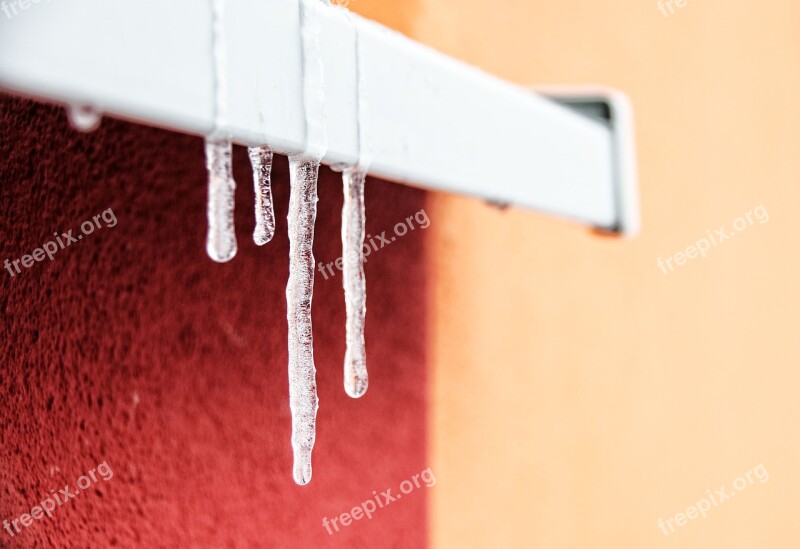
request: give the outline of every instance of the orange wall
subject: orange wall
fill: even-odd
[[[431,464],[439,481],[433,493],[432,546],[525,548],[800,547],[800,526],[796,520],[800,454],[800,370],[798,237],[800,233],[800,32],[800,3],[787,1],[736,3],[692,0],[665,18],[655,1],[417,0],[408,4],[353,0],[350,6],[443,51],[521,84],[600,83],[619,87],[630,94],[636,108],[644,232],[633,242],[599,238],[579,227],[518,211],[499,212],[475,200],[437,194],[430,209],[435,284],[431,298],[434,308]],[[762,204],[770,221],[757,224],[665,276],[656,263]],[[665,537],[658,525],[722,486],[729,493],[735,478],[763,463],[769,482],[755,484]]]

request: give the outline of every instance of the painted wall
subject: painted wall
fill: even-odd
[[[800,70],[800,4],[786,0],[763,3],[690,1],[660,11],[656,0],[620,0],[615,2],[502,0],[418,0],[409,5],[353,0],[351,6],[446,52],[520,84],[602,83],[628,91],[636,107],[644,233],[632,242],[598,238],[575,226],[516,211],[499,212],[473,200],[435,195],[432,208],[432,302],[435,313],[431,462],[438,475],[432,518],[434,546],[527,548],[792,547],[800,546],[800,527],[795,519],[800,481],[799,373],[800,269],[800,138]],[[748,487],[694,520],[674,516],[723,487],[728,494],[739,476],[762,464],[761,474]],[[664,273],[657,264],[721,228],[734,235],[701,256]],[[764,213],[740,233],[731,230],[737,218],[762,206]],[[656,521],[664,519],[666,536]]]
[[[292,481],[287,369],[286,315],[288,168],[286,158],[276,157],[273,178],[278,233],[263,249],[252,243],[254,197],[246,151],[234,149],[234,173],[239,183],[236,214],[239,255],[229,263],[217,265],[205,256],[205,171],[202,140],[107,119],[95,133],[82,135],[69,128],[60,109],[0,96],[0,260],[19,258],[50,240],[54,231],[79,233],[81,223],[110,209],[95,231],[13,277],[4,268],[0,280],[0,520],[16,520],[66,485],[74,495],[81,476],[97,471],[77,495],[20,530],[14,537],[0,528],[0,547],[152,547],[423,547],[427,538],[427,487],[423,482],[403,499],[330,535],[321,522],[347,513],[377,492],[392,489],[426,469],[426,267],[424,261],[424,231],[419,228],[369,258],[366,268],[369,283],[367,341],[371,370],[370,391],[356,402],[343,391],[344,319],[341,273],[317,275],[314,299],[314,337],[320,405],[313,480],[301,488]],[[377,234],[425,208],[424,192],[370,179],[367,231]],[[341,175],[322,170],[315,254],[325,264],[341,256]]]
[[[104,123],[99,134],[76,136],[55,111],[15,101],[2,103],[3,159],[0,163],[3,257],[29,252],[48,235],[113,206],[120,224],[13,280],[4,274],[0,295],[3,327],[0,412],[0,513],[7,519],[106,460],[115,476],[11,541],[12,546],[158,546],[373,547],[422,547],[429,536],[434,547],[656,548],[663,547],[795,547],[800,539],[795,513],[798,482],[798,294],[800,210],[798,145],[800,37],[796,30],[800,7],[787,1],[738,5],[691,1],[664,16],[655,1],[584,2],[416,0],[404,3],[352,0],[350,6],[439,49],[521,84],[602,82],[628,91],[637,108],[644,234],[630,242],[600,238],[572,225],[517,211],[499,212],[476,201],[438,195],[428,202],[416,191],[376,182],[368,190],[370,230],[379,232],[424,206],[432,222],[425,234],[412,234],[367,265],[370,284],[369,351],[376,366],[367,400],[351,402],[340,389],[343,312],[339,283],[318,280],[315,309],[322,405],[314,481],[300,492],[290,481],[284,348],[285,231],[264,251],[245,243],[235,263],[215,267],[203,256],[203,171],[201,141],[118,123]],[[347,511],[374,491],[392,487],[430,465],[438,484],[334,537],[326,535],[319,519]],[[316,254],[323,260],[338,256],[338,180],[325,171]],[[749,211],[753,224],[666,275],[657,264],[721,228],[728,232]],[[240,242],[248,243],[250,191],[239,193]],[[278,219],[285,219],[286,160],[277,161]],[[706,518],[675,518],[696,502],[713,500]],[[249,173],[240,149],[235,168],[243,182]],[[433,379],[427,416],[424,401],[428,374]]]

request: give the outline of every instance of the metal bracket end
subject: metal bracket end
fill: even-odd
[[[630,238],[634,237],[639,233],[641,226],[633,114],[632,102],[625,94],[615,89],[597,86],[537,86],[533,90],[557,103],[609,127],[612,134],[613,152],[614,180],[616,188],[617,222],[610,227],[595,227],[599,233],[618,235]]]

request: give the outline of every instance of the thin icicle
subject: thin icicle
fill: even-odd
[[[231,156],[232,146],[230,139],[214,139],[208,138],[206,142],[206,155],[209,177],[207,210],[208,228],[206,248],[208,254],[212,260],[222,263],[231,260],[237,252],[237,243],[234,228],[234,204],[235,182],[232,176]]]
[[[300,6],[303,71],[303,97],[306,131],[305,153],[289,157],[291,191],[288,220],[290,247],[290,273],[286,291],[289,329],[289,361],[290,405],[292,416],[292,443],[294,454],[293,476],[296,483],[303,485],[310,481],[312,473],[311,456],[315,440],[316,415],[318,408],[313,350],[311,309],[314,275],[313,241],[317,204],[317,181],[320,162],[327,148],[323,78],[323,70],[319,40],[321,25],[316,12],[320,9],[317,0],[300,0]]]
[[[273,154],[272,150],[267,146],[260,147],[249,147],[248,151],[253,173],[255,196],[255,214],[256,224],[253,235],[254,241],[259,246],[266,244],[273,238],[275,229],[275,217],[271,189],[271,173]]]
[[[317,207],[317,182],[319,161],[305,156],[293,156],[289,158],[291,191],[288,220],[288,229],[290,244],[290,272],[287,287],[287,313],[289,328],[289,373],[290,405],[292,416],[292,443],[294,454],[293,476],[296,483],[304,485],[310,481],[312,474],[311,454],[315,441],[315,428],[318,403],[316,388],[311,312],[314,280],[314,262],[313,249],[314,229]]]
[[[228,262],[237,254],[237,245],[234,222],[235,182],[233,178],[231,163],[232,143],[230,137],[224,135],[222,131],[225,115],[227,96],[225,85],[225,58],[223,17],[225,0],[211,0],[212,18],[212,51],[214,71],[214,111],[213,115],[214,131],[205,140],[206,163],[208,170],[208,207],[207,211],[208,227],[206,246],[208,255],[216,262]]]
[[[366,310],[366,283],[363,265],[364,261],[363,249],[365,234],[365,218],[364,193],[365,173],[355,168],[343,171],[344,203],[342,214],[343,280],[346,308],[346,350],[344,364],[344,387],[349,397],[358,398],[365,394],[368,384],[364,330]]]
[[[356,29],[356,39],[357,99],[359,156],[358,165],[343,171],[344,204],[342,213],[343,277],[346,311],[346,349],[344,361],[344,385],[346,393],[351,397],[358,398],[364,395],[368,387],[368,379],[365,344],[366,284],[364,269],[365,210],[364,201],[364,189],[367,168],[370,160],[365,116],[367,101],[366,82],[364,76],[362,43],[357,22],[351,18]]]

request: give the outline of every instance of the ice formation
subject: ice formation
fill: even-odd
[[[365,173],[356,168],[343,171],[344,203],[342,214],[343,272],[343,281],[346,309],[346,349],[344,363],[344,386],[348,395],[357,399],[366,392],[368,385],[364,331],[366,308],[366,284],[363,265],[364,261],[363,248],[365,233],[364,193]]]
[[[212,134],[205,139],[206,162],[208,171],[208,203],[207,208],[208,228],[206,246],[207,252],[211,259],[217,262],[228,262],[236,255],[237,249],[234,221],[234,208],[235,182],[232,175],[231,158],[232,145],[230,137],[224,135],[221,128],[224,122],[227,97],[225,85],[225,55],[223,25],[223,19],[225,0],[212,0],[212,27],[214,82],[214,128]]]
[[[346,348],[344,362],[344,385],[346,393],[353,398],[363,397],[368,387],[368,379],[364,330],[366,313],[366,283],[364,269],[364,254],[365,218],[364,191],[366,172],[369,162],[369,154],[366,118],[367,92],[363,66],[363,46],[357,22],[351,18],[356,30],[355,50],[357,77],[357,100],[359,157],[357,166],[343,170],[344,205],[342,214],[343,272],[343,282],[346,310]]]
[[[232,174],[231,158],[232,146],[230,139],[221,139],[207,138],[205,143],[206,151],[206,159],[209,177],[207,210],[208,228],[206,247],[209,257],[216,262],[226,262],[232,259],[237,251],[237,244],[234,227],[234,205],[235,183]]]
[[[314,268],[313,243],[317,204],[317,182],[319,162],[314,159],[294,155],[290,160],[290,179],[292,188],[289,207],[288,226],[290,245],[290,273],[286,291],[289,332],[289,381],[290,407],[292,415],[292,445],[294,453],[293,477],[296,483],[303,485],[309,482],[312,474],[311,455],[315,440],[315,431],[318,402],[316,387],[316,371],[314,363],[311,311],[314,281]]]
[[[266,244],[273,238],[275,229],[275,218],[271,187],[271,173],[273,154],[271,149],[267,146],[247,148],[253,172],[255,199],[255,217],[256,223],[253,235],[254,241],[259,246]]]
[[[301,23],[303,74],[303,99],[306,127],[306,147],[304,153],[289,157],[291,191],[288,221],[290,245],[290,274],[286,292],[289,329],[289,359],[290,405],[292,416],[292,442],[294,457],[293,477],[296,483],[303,485],[309,482],[312,474],[311,453],[314,446],[318,405],[313,348],[311,309],[315,267],[313,253],[313,242],[317,203],[317,181],[320,161],[326,152],[325,113],[323,81],[323,70],[319,40],[321,25],[317,15],[317,0],[301,0]]]
[[[289,391],[292,420],[293,478],[300,485],[308,484],[312,476],[312,453],[315,442],[318,405],[311,316],[314,284],[315,264],[313,253],[314,229],[317,211],[317,188],[320,163],[327,150],[322,60],[320,46],[319,0],[300,0],[301,34],[303,69],[303,102],[305,114],[306,144],[304,152],[289,157],[291,191],[288,218],[290,249],[289,279],[286,287],[289,360]],[[342,212],[343,280],[347,316],[344,385],[348,395],[355,398],[365,395],[368,385],[364,333],[366,306],[366,289],[363,248],[365,236],[364,186],[369,159],[365,121],[366,87],[362,66],[363,50],[356,21],[356,49],[359,153],[357,164],[343,170],[344,207]],[[232,139],[225,131],[227,100],[225,73],[224,20],[225,0],[210,0],[212,17],[213,91],[213,127],[205,139],[205,150],[208,175],[208,197],[207,206],[208,228],[206,247],[208,254],[215,262],[226,262],[232,259],[237,251],[234,221],[235,182],[232,173]],[[248,148],[254,182],[256,223],[253,237],[256,245],[264,245],[274,237],[275,215],[271,189],[272,149],[267,145]],[[69,121],[79,130],[89,131],[97,127],[101,114],[88,106],[73,105],[68,108]],[[330,0],[322,0],[323,4],[330,5]]]

